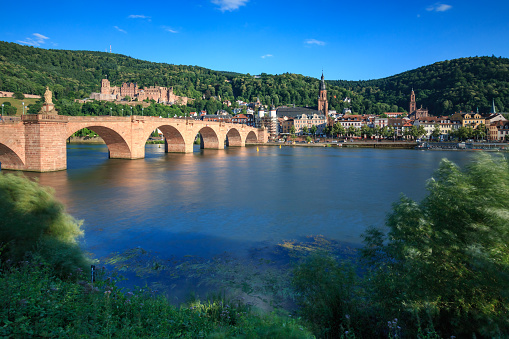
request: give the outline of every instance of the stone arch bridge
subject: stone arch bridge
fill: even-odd
[[[113,116],[95,116],[75,117],[69,116],[36,114],[22,116],[22,120],[0,123],[0,164],[2,169],[44,172],[63,170],[67,168],[66,140],[74,133],[84,128],[88,128],[101,136],[108,148],[110,158],[133,159],[144,158],[146,141],[157,127],[165,135],[165,152],[193,152],[193,144],[197,134],[201,134],[201,148],[223,149],[225,145],[232,146],[244,146],[248,143],[265,143],[269,139],[266,130],[255,128],[240,124],[232,124],[221,122],[213,122],[185,119],[138,116],[119,117]]]

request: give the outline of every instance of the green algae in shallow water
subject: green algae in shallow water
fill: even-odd
[[[133,273],[139,278],[144,279],[149,282],[151,287],[164,292],[168,295],[181,300],[184,296],[175,296],[180,292],[189,294],[199,289],[203,291],[228,291],[228,297],[235,298],[267,310],[275,308],[293,308],[295,296],[290,284],[290,274],[292,262],[318,251],[328,252],[343,260],[349,260],[356,256],[356,250],[336,241],[320,236],[308,236],[305,241],[285,241],[275,246],[256,248],[252,249],[248,257],[238,257],[227,253],[208,259],[196,256],[188,255],[178,258],[161,259],[157,254],[141,248],[134,248],[121,253],[116,253],[109,257],[106,262],[120,272]]]

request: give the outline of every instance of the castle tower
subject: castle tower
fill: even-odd
[[[410,101],[409,114],[410,114],[416,111],[417,110],[416,105],[415,94],[413,88],[412,89]]]
[[[321,81],[319,89],[318,104],[318,110],[322,112],[325,116],[327,121],[327,125],[329,125],[328,109],[327,92],[323,73],[322,71]]]
[[[111,94],[110,89],[110,83],[108,79],[102,79],[101,84],[101,94]]]

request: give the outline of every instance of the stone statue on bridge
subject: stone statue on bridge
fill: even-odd
[[[52,102],[52,92],[50,91],[48,85],[44,94],[44,96],[45,102],[41,108],[40,113],[39,111],[40,114],[51,115],[58,115],[57,109],[56,111],[54,105]]]
[[[48,85],[44,94],[45,102],[45,104],[53,104],[52,101],[52,92],[50,91]]]

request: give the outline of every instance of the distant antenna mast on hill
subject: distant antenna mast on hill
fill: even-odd
[[[110,53],[112,53],[112,49],[110,44]]]

